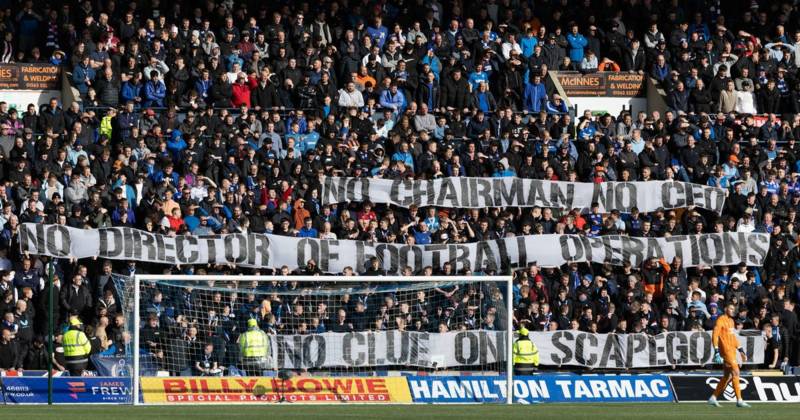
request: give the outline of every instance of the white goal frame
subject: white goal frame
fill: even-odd
[[[139,356],[140,322],[140,286],[143,281],[157,281],[161,280],[182,281],[200,281],[207,280],[230,281],[251,281],[256,280],[260,282],[277,281],[317,282],[326,281],[345,281],[349,280],[375,282],[482,282],[506,283],[506,343],[506,404],[512,404],[514,387],[513,360],[512,352],[514,335],[513,322],[514,315],[513,294],[513,276],[416,276],[407,277],[401,276],[355,276],[347,278],[340,276],[290,276],[268,275],[261,276],[251,275],[192,275],[136,274],[132,277],[134,282],[133,343],[133,367],[131,380],[133,405],[144,405],[140,400],[140,369]]]

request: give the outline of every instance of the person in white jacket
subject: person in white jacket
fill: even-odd
[[[749,233],[753,232],[756,228],[754,220],[752,216],[752,209],[747,208],[743,215],[737,222],[736,232],[743,233]]]
[[[735,112],[742,114],[757,114],[755,94],[753,92],[753,88],[752,84],[749,80],[742,83],[742,89],[736,92]]]
[[[339,90],[339,94],[338,105],[344,108],[360,108],[364,106],[364,102],[362,93],[358,91],[355,87],[355,83],[351,81],[352,82],[348,82],[345,88]]]
[[[512,51],[516,51],[518,55],[522,55],[522,51],[521,46],[517,43],[515,34],[509,34],[506,42],[501,45],[502,54],[505,60],[510,60]]]

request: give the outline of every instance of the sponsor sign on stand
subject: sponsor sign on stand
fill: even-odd
[[[406,379],[401,377],[370,378],[348,377],[296,377],[284,381],[278,378],[258,377],[232,377],[220,378],[198,377],[147,377],[141,379],[143,402],[148,403],[165,403],[170,404],[193,403],[256,403],[285,401],[290,402],[319,403],[410,403],[411,399]]]
[[[741,376],[739,382],[743,399],[747,401],[766,402],[800,402],[800,377],[792,376],[775,377],[749,376]],[[670,377],[674,390],[677,402],[705,402],[716,388],[721,377],[717,376],[689,376],[675,375]],[[722,395],[721,401],[736,401],[732,383],[729,382]]]
[[[97,377],[54,377],[53,382],[53,403],[95,403],[118,404],[131,403],[132,394],[131,379],[119,377],[115,378]],[[25,377],[2,377],[2,390],[6,403],[13,404],[46,404],[48,400],[48,377]]]
[[[0,100],[6,102],[9,106],[21,112],[25,110],[30,103],[38,106],[49,102],[51,98],[61,99],[61,70],[59,66],[44,64],[7,63],[0,65]]]
[[[673,402],[674,398],[669,380],[665,375],[636,375],[628,376],[606,375],[589,376],[569,375],[533,375],[514,377],[513,403],[559,402]],[[506,378],[498,376],[413,376],[408,378],[411,397],[415,403],[472,403],[505,402],[507,393]]]
[[[558,72],[557,77],[564,91],[568,97],[642,97],[646,95],[645,88],[645,76],[638,74],[611,72],[600,72],[587,74],[566,72]]]
[[[61,86],[60,67],[48,64],[0,64],[0,89],[5,90],[60,90]]]

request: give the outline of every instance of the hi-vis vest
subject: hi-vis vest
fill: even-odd
[[[64,356],[67,357],[78,358],[84,356],[88,356],[91,352],[91,345],[87,336],[81,330],[68,330],[63,337]]]
[[[266,334],[258,328],[252,329],[242,334],[239,340],[241,356],[244,358],[266,358],[269,353],[269,340]]]
[[[538,366],[539,364],[539,353],[534,343],[528,339],[518,339],[513,345],[513,362],[515,365],[520,364],[528,364]]]

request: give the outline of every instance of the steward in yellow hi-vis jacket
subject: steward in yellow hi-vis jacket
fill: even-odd
[[[241,361],[241,368],[245,371],[247,375],[256,376],[261,376],[264,369],[266,369],[269,355],[269,349],[270,343],[268,335],[258,327],[257,319],[249,319],[247,324],[249,330],[240,335],[239,342]]]
[[[88,365],[89,358],[91,351],[91,344],[87,336],[83,331],[83,325],[78,317],[72,317],[69,322],[70,323],[69,330],[64,334],[62,343],[64,350],[64,354],[66,363],[66,367],[71,376],[82,376]]]
[[[539,352],[535,344],[529,339],[529,331],[522,326],[518,331],[519,338],[513,343],[513,355],[514,375],[520,375],[529,374],[536,370],[539,364]]]

